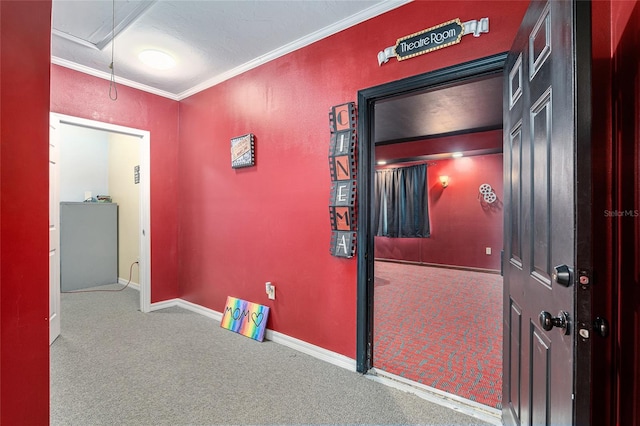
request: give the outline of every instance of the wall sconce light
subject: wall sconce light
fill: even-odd
[[[441,184],[443,188],[446,188],[448,186],[449,182],[449,177],[445,175],[441,175],[443,176],[439,176],[439,179]]]

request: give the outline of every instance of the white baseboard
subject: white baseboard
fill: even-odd
[[[423,399],[465,414],[494,425],[501,425],[501,411],[455,395],[388,373],[372,369],[364,376],[370,379],[405,392],[412,393]],[[356,371],[356,361],[348,357],[273,330],[267,329],[265,333],[266,339],[351,371]],[[180,307],[207,317],[219,323],[223,317],[222,313],[182,299],[177,298],[150,304],[150,311],[158,310],[176,306]]]
[[[170,299],[165,301],[159,302],[151,303],[149,307],[149,312],[168,308],[178,306],[178,302],[182,299]]]
[[[275,331],[268,329],[265,332],[266,339],[314,357],[337,366],[353,371],[357,369],[355,360],[340,354],[309,343]],[[218,322],[222,320],[223,314],[219,312],[182,299],[173,299],[165,301],[150,304],[150,310],[153,311],[167,308],[177,306],[210,318]]]
[[[355,360],[340,354],[323,348],[275,331],[267,329],[265,334],[265,338],[316,358],[351,371],[356,371],[356,362]]]
[[[140,291],[140,286],[138,283],[130,282],[128,285],[128,287],[138,291]],[[120,278],[118,278],[118,283],[124,286],[127,285],[128,279]]]
[[[223,316],[221,312],[216,311],[202,306],[182,299],[178,299],[177,307],[178,306],[191,311],[207,317],[219,322],[221,321]]]

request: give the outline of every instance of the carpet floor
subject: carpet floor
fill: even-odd
[[[175,307],[144,314],[138,311],[139,292],[127,289],[121,292],[106,292],[63,294],[61,300],[61,334],[51,346],[50,392],[51,398],[50,425],[279,425],[306,424],[487,425],[482,421],[377,382],[355,372],[339,367],[270,341],[259,342],[221,328],[218,322],[190,311]]]
[[[374,340],[373,363],[374,367],[405,378],[494,408],[501,409],[502,360],[502,277],[495,274],[377,261],[375,265],[374,309]]]

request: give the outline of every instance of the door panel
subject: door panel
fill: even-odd
[[[545,335],[540,332],[536,326],[532,323],[529,335],[531,340],[530,345],[530,393],[531,425],[545,425],[549,424],[549,404],[550,377],[549,373],[551,352],[550,341]]]
[[[576,66],[574,35],[576,25],[574,1],[536,1],[531,3],[505,64],[504,110],[505,196],[507,208],[505,217],[504,326],[503,387],[503,422],[509,425],[543,425],[574,424],[574,411],[577,401],[589,400],[589,388],[575,387],[576,351],[576,284],[574,271],[579,270],[576,247],[581,237],[576,226],[576,182],[574,177],[579,167],[589,167],[588,163],[578,165],[575,160],[577,146],[575,96]],[[569,281],[561,284],[555,269],[556,265],[568,265]]]
[[[533,199],[531,206],[533,213],[532,229],[533,245],[532,276],[545,286],[551,288],[549,256],[549,231],[550,221],[549,214],[550,204],[549,175],[550,171],[549,158],[551,131],[550,127],[551,123],[550,111],[551,93],[550,87],[531,109],[532,140],[531,141],[533,154],[531,162],[532,193]]]
[[[508,380],[505,380],[505,386],[510,392],[507,399],[503,397],[503,407],[506,400],[513,412],[516,419],[521,418],[521,392],[520,388],[521,378],[521,347],[522,325],[522,311],[512,299],[511,301],[511,314],[509,321],[510,338],[508,342],[505,346],[509,348],[510,352],[509,357],[509,368],[504,371],[509,371]]]
[[[511,263],[517,267],[522,268],[522,248],[521,244],[522,238],[522,230],[521,226],[522,210],[520,192],[521,194],[521,166],[522,156],[521,141],[522,137],[521,128],[521,122],[517,122],[515,129],[511,132],[510,161],[510,187],[505,185],[505,188],[510,188],[511,198],[510,210],[511,224],[509,232],[511,233]]]

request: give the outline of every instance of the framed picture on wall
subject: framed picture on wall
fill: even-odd
[[[251,133],[237,137],[231,139],[231,162],[232,168],[238,168],[254,166],[255,164],[255,152],[254,135]]]

